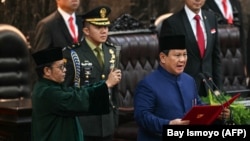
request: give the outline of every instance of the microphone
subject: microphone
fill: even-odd
[[[223,110],[224,108],[224,106],[222,102],[219,98],[214,92],[212,86],[208,83],[207,79],[203,73],[199,73],[199,75],[202,79],[202,80],[208,88],[208,90],[209,88],[211,92],[215,97],[220,104],[221,104]],[[225,124],[226,122],[224,115],[222,118],[223,123]]]
[[[208,83],[207,79],[203,73],[199,73],[199,75],[202,79],[202,80],[208,88],[208,90],[209,88],[211,92],[214,96],[215,94],[215,97],[220,104],[223,105],[223,103],[222,102],[214,92],[212,86]]]
[[[212,92],[212,88],[209,83],[208,83],[206,78],[204,74],[203,73],[199,73],[200,78],[202,78],[202,80],[209,89],[211,89]]]
[[[208,81],[209,79],[209,83],[210,81],[212,85],[215,89],[216,87],[216,90],[220,93],[218,94],[215,93],[215,94],[219,99],[219,95],[221,99],[222,98],[225,102],[228,102],[226,98],[224,96],[225,91],[222,90],[218,88],[218,87],[215,83],[210,75],[206,72],[204,74],[206,77]]]

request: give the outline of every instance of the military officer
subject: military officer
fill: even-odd
[[[108,16],[112,10],[106,6],[100,6],[91,10],[82,16],[83,20],[83,27],[84,39],[79,46],[70,47],[66,47],[64,53],[65,57],[69,60],[67,67],[68,71],[65,82],[66,85],[76,85],[74,86],[88,85],[98,81],[107,79],[109,72],[118,69],[114,66],[117,62],[119,56],[116,56],[116,47],[112,44],[107,42],[108,35],[110,22]],[[112,141],[113,136],[118,120],[117,97],[117,88],[113,88],[109,90],[110,94],[110,113],[98,116],[94,115],[82,116],[80,118],[81,127],[83,128],[85,141]]]

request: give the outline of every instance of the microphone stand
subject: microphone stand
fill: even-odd
[[[201,73],[199,75],[202,79],[202,80],[208,88],[209,90],[210,88],[211,93],[215,96],[216,100],[221,104],[223,110],[225,108],[222,102],[218,96],[214,93],[212,86],[209,86],[211,85],[207,82],[207,78],[203,75],[205,74]],[[227,123],[226,122],[224,115],[222,117],[223,124]]]
[[[223,105],[223,104],[219,97],[214,93],[213,89],[208,82],[206,76],[205,78],[204,74],[200,73],[199,76],[201,76],[202,80],[208,88],[208,89],[212,91],[210,92],[214,95],[215,95],[216,100],[222,105]]]
[[[215,83],[212,78],[208,73],[204,73],[206,77],[219,92],[220,97],[226,102],[228,103],[226,104],[230,105],[228,102],[228,101],[225,97],[224,93],[227,93],[223,90],[219,89],[217,85]],[[229,107],[231,106],[228,106],[228,107],[230,111],[230,115],[229,118],[230,116],[228,123],[227,121],[227,125],[234,125],[233,117],[232,112],[233,112],[231,108]]]
[[[216,90],[218,90],[220,96],[221,94],[220,98],[221,98],[226,102],[228,102],[226,98],[224,97],[224,93],[225,93],[227,92],[223,91],[220,89],[218,87],[213,80],[211,76],[210,77],[208,73],[204,73],[208,81],[209,80],[211,82],[212,86],[216,88]]]

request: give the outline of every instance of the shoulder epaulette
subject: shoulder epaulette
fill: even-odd
[[[80,47],[81,43],[79,41],[78,43],[70,45],[67,46],[63,48],[63,50],[70,49],[68,50],[74,49]]]
[[[63,50],[69,49],[69,50],[80,47],[83,40],[83,36],[80,41],[71,45],[69,45],[63,48]]]
[[[120,46],[108,41],[106,41],[105,44],[109,46],[116,47],[114,48],[120,47]]]

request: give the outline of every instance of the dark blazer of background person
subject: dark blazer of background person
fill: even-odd
[[[237,26],[239,28],[240,36],[240,44],[242,53],[244,56],[243,60],[245,64],[247,62],[246,43],[244,31],[243,16],[241,4],[239,0],[229,0],[229,3],[230,1],[232,7],[234,20],[233,21],[233,25]],[[206,0],[205,5],[204,3],[203,9],[214,12],[218,20],[218,24],[220,25],[224,25],[227,24],[227,20],[224,18],[223,14],[214,0]],[[250,65],[249,66],[250,68]]]
[[[221,68],[220,50],[218,42],[217,20],[213,13],[202,10],[202,15],[205,23],[205,27],[207,39],[207,41],[204,58],[203,59],[200,57],[199,48],[193,31],[184,8],[183,9],[163,21],[162,26],[160,33],[160,36],[175,34],[182,34],[186,36],[186,46],[188,54],[188,59],[187,64],[184,71],[185,72],[191,75],[196,80],[198,89],[199,89],[199,94],[202,96],[206,96],[207,94],[205,90],[205,84],[201,81],[203,80],[199,77],[199,73],[209,73],[212,77],[216,85],[220,88],[222,87]]]
[[[204,5],[203,8],[204,9],[215,12],[216,17],[217,17],[219,25],[220,24],[227,24],[227,20],[223,15],[222,11],[220,10],[218,6],[214,0],[206,0]],[[242,20],[243,20],[242,17],[242,8],[240,3],[239,0],[229,0],[230,4],[231,3],[233,15],[234,19],[233,24],[237,26],[241,26],[243,25]]]
[[[79,7],[80,3],[80,1],[79,0],[73,1],[66,0],[64,1],[56,1],[57,5],[57,10],[54,11],[54,12],[42,19],[37,23],[34,35],[34,40],[32,44],[31,52],[34,53],[49,47],[59,47],[72,46],[73,42],[73,39],[62,15],[64,13],[68,15],[72,15],[75,14],[75,10]],[[77,25],[78,33],[78,42],[81,39],[83,34],[81,30],[82,28],[82,20],[80,16],[75,15],[76,27]],[[37,77],[36,73],[32,72],[33,78],[32,76],[32,81],[36,81]],[[35,65],[34,61],[32,59],[31,61],[32,67],[36,66]],[[34,84],[34,82],[31,83]]]
[[[57,11],[56,11],[52,13],[52,14],[45,18],[40,21],[37,25],[35,32],[35,37],[34,44],[32,47],[32,52],[36,52],[43,49],[50,47],[48,46],[60,47],[71,46],[73,43],[74,45],[73,40],[65,22],[63,18],[59,12]],[[78,41],[80,41],[82,37],[83,33],[82,32],[82,21],[81,17],[77,16],[76,17],[76,23],[78,27]]]

